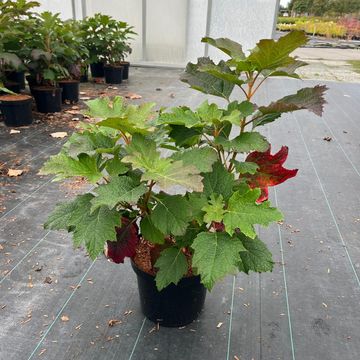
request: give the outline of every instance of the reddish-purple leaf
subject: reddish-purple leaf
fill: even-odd
[[[271,147],[265,152],[252,152],[247,156],[246,161],[256,163],[259,167],[255,174],[245,174],[240,176],[247,179],[248,185],[252,188],[260,188],[262,192],[257,202],[262,202],[268,199],[268,187],[277,185],[292,177],[296,176],[298,169],[294,169],[290,170],[285,168],[282,166],[286,160],[288,155],[288,147],[284,146],[275,154],[271,156]]]
[[[116,227],[117,239],[116,241],[107,241],[107,247],[106,245],[105,255],[114,262],[118,264],[124,262],[124,258],[127,257],[131,258],[135,256],[136,251],[136,247],[139,241],[138,226],[134,223],[130,222],[130,220],[124,217],[121,218],[122,226],[120,227]]]

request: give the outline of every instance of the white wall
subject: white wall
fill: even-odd
[[[272,38],[277,7],[279,0],[101,0],[74,0],[76,18],[82,18],[83,14],[90,16],[98,12],[110,15],[119,20],[125,21],[134,26],[135,30],[138,34],[132,42],[133,52],[130,56],[130,60],[134,63],[144,63],[178,65],[183,65],[205,54],[205,45],[201,42],[201,38],[207,35],[213,37],[228,37],[242,44],[245,51],[254,47],[259,38]],[[71,0],[39,0],[42,4],[40,11],[47,10],[60,13],[63,19],[69,18],[73,16]],[[219,59],[225,55],[210,46],[208,50],[208,55],[215,59]],[[85,3],[85,8],[81,5]]]
[[[71,0],[40,0],[41,6],[37,8],[35,8],[36,12],[50,11],[56,13],[60,13],[61,18],[65,20],[71,18],[73,18],[72,5]],[[80,6],[80,1],[77,1],[79,4]],[[79,12],[81,8],[82,7],[79,7]]]

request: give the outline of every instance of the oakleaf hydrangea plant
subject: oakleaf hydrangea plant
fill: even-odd
[[[227,101],[225,108],[205,101],[196,110],[183,105],[169,110],[154,111],[154,104],[127,105],[122,97],[96,99],[88,102],[88,115],[99,120],[93,125],[84,125],[83,130],[72,135],[59,154],[51,157],[42,168],[42,174],[55,174],[58,180],[80,175],[95,185],[88,193],[78,196],[72,201],[57,205],[44,226],[49,229],[65,229],[72,232],[75,246],[85,246],[91,257],[95,258],[105,250],[106,255],[116,263],[122,263],[127,256],[142,270],[154,275],[159,290],[187,276],[200,275],[202,283],[209,289],[227,274],[271,271],[273,267],[272,255],[256,234],[256,225],[266,226],[283,218],[281,212],[269,204],[267,187],[277,185],[296,175],[297,171],[283,168],[289,150],[285,146],[273,155],[268,140],[257,131],[260,126],[273,122],[284,113],[306,109],[320,116],[323,110],[325,85],[306,88],[267,105],[256,104],[252,98],[267,78],[278,76],[298,77],[294,70],[306,64],[289,55],[298,47],[307,42],[304,32],[294,31],[278,40],[262,40],[246,56],[240,44],[225,38],[201,40],[225,52],[227,59],[216,64],[208,58],[200,58],[196,64],[189,63],[181,79],[195,89],[207,94],[219,96]],[[231,96],[235,87],[240,89],[244,99],[235,99]]]

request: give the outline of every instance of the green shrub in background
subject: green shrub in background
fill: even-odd
[[[277,24],[277,29],[282,31],[301,30],[305,31],[307,34],[323,36],[330,38],[330,37],[334,37],[341,38],[346,37],[347,31],[346,27],[342,25],[337,24],[336,22],[330,21],[325,21],[312,20],[308,21],[300,21],[293,24],[292,23],[282,24]]]

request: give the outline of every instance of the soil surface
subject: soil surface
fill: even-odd
[[[9,94],[7,95],[1,95],[0,97],[0,101],[13,102],[26,100],[31,99],[31,96],[22,94],[17,95],[13,95]]]

